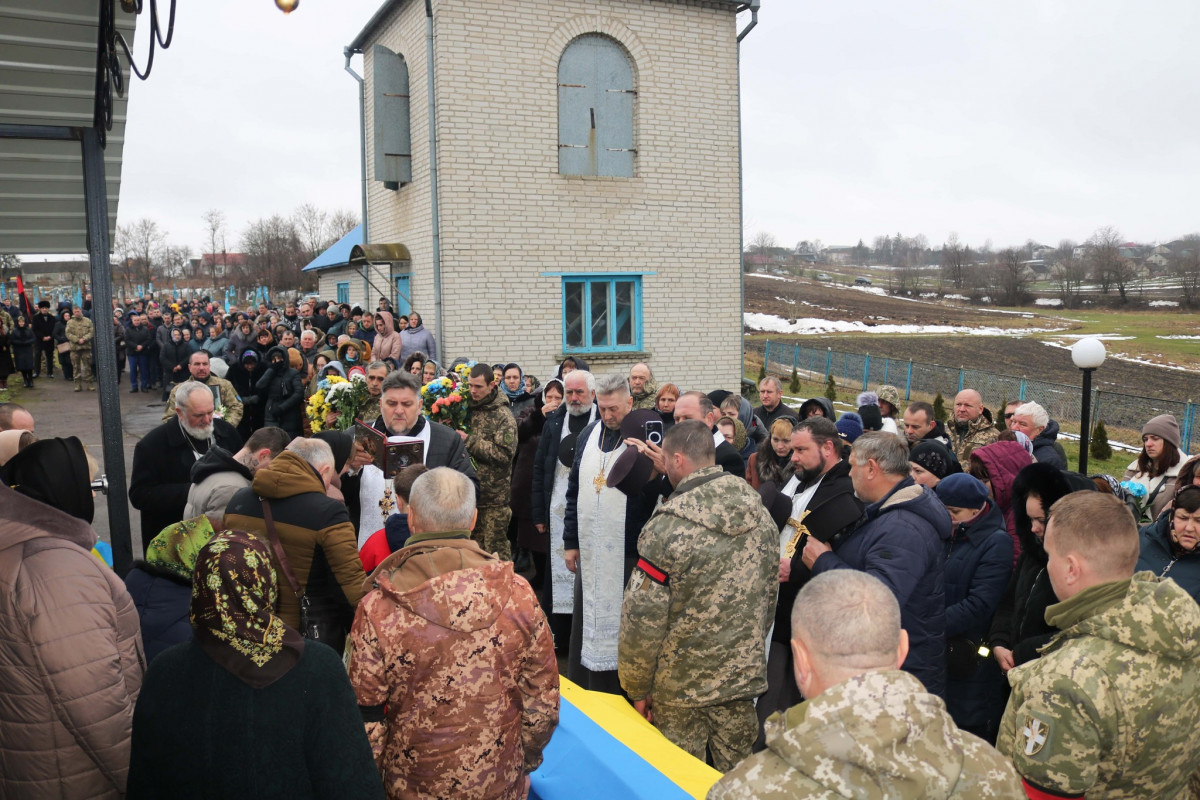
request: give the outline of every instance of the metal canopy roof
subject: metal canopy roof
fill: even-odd
[[[94,124],[100,17],[97,0],[0,0],[0,125],[61,126],[90,129]],[[87,253],[87,230],[80,142],[0,137],[0,253]],[[110,241],[116,224],[127,99],[113,95],[113,127],[108,133],[104,157]],[[118,10],[115,15],[116,29],[131,43],[137,17]],[[129,63],[121,58],[124,86],[129,87]]]
[[[362,225],[360,224],[353,229],[315,258],[300,271],[305,272],[346,265],[349,263],[352,247],[362,244]]]

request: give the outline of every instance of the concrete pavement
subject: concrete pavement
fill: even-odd
[[[98,391],[74,393],[72,382],[64,381],[58,370],[53,381],[44,377],[35,379],[35,389],[18,389],[13,399],[30,410],[34,417],[38,438],[78,436],[94,459],[103,464]],[[124,376],[120,388],[126,480],[131,472],[134,447],[142,436],[159,424],[166,403],[159,402],[160,392],[130,394],[128,376]],[[110,542],[107,496],[97,493],[93,526],[103,541]],[[135,558],[142,552],[139,513],[130,507],[130,517]],[[10,379],[10,386],[20,384],[19,375],[16,380]]]

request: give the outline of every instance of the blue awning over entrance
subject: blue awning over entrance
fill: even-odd
[[[353,247],[362,244],[362,225],[360,224],[315,258],[301,270],[305,272],[340,266],[344,266],[348,264]]]

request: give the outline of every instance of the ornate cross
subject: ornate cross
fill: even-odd
[[[812,512],[805,510],[801,515],[799,519],[788,517],[786,524],[794,527],[794,535],[785,547],[785,555],[788,559],[794,557],[800,543],[803,538],[808,536],[809,532],[807,528],[803,523],[804,519]]]

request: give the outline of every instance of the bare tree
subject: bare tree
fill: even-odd
[[[988,271],[988,288],[994,299],[1003,305],[1019,305],[1027,299],[1028,289],[1031,279],[1031,274],[1024,262],[1024,250],[1020,248],[1008,248],[997,253],[997,258]]]
[[[183,245],[165,245],[162,250],[161,257],[165,277],[176,278],[185,276],[192,252],[189,246]]]
[[[750,241],[751,248],[759,255],[765,256],[770,254],[770,251],[777,247],[777,242],[774,236],[768,232],[764,231],[759,231]]]
[[[1200,233],[1194,233],[1183,237],[1182,244],[1173,251],[1170,259],[1172,273],[1181,281],[1181,296],[1184,306],[1188,308],[1195,307],[1200,301]]]
[[[328,228],[329,214],[310,203],[305,203],[294,211],[292,217],[295,229],[302,247],[310,261],[318,255],[332,242],[329,237]]]
[[[1085,244],[1087,261],[1093,279],[1098,284],[1103,295],[1109,294],[1119,272],[1121,259],[1119,251],[1122,236],[1114,226],[1106,226],[1095,231]]]
[[[116,245],[113,251],[121,253],[126,264],[125,272],[127,281],[148,285],[161,273],[166,236],[155,221],[147,218],[141,218],[130,225],[118,228]]]
[[[339,209],[330,214],[328,222],[328,232],[332,243],[340,239],[350,232],[360,224],[359,217],[357,213],[348,209]]]
[[[214,288],[218,286],[219,276],[224,273],[226,264],[225,215],[217,209],[210,209],[203,214],[202,218],[205,223],[209,244],[209,274]],[[220,257],[220,265],[222,269],[218,271],[218,253]],[[203,253],[200,264],[203,268]]]
[[[247,264],[242,276],[242,282],[247,288],[258,285],[265,285],[272,294],[277,290],[297,287],[300,281],[300,269],[309,260],[294,221],[277,214],[251,223],[242,236],[242,247],[247,255]]]
[[[1088,276],[1089,267],[1086,261],[1076,257],[1069,251],[1066,257],[1058,258],[1055,263],[1051,275],[1056,285],[1059,297],[1065,308],[1073,308],[1078,305],[1081,297],[1083,285]]]
[[[943,275],[955,289],[961,291],[966,287],[967,270],[970,264],[971,251],[969,246],[964,245],[960,242],[957,233],[952,232],[943,246],[941,267]]]

